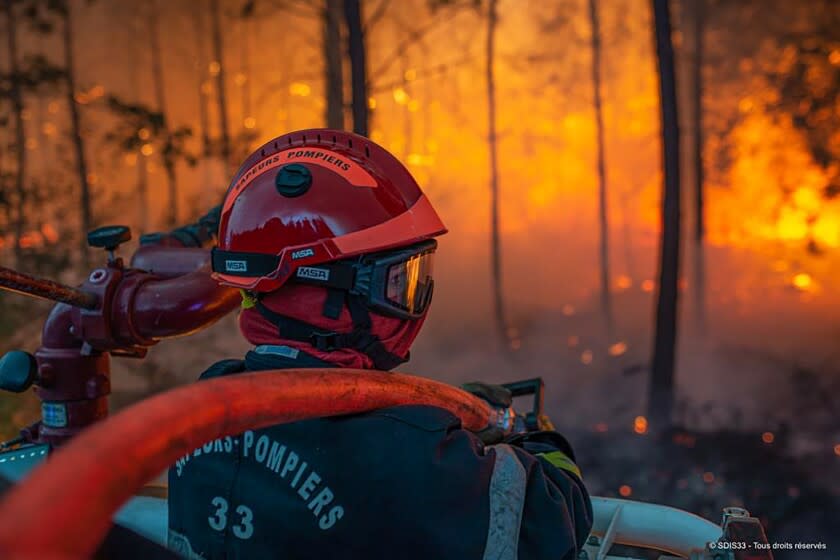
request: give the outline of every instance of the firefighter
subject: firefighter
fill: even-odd
[[[567,559],[576,558],[591,529],[592,509],[569,443],[551,429],[506,439],[494,428],[477,435],[462,429],[456,416],[430,406],[402,406],[348,417],[326,418],[274,426],[211,442],[182,458],[169,472],[169,547],[193,558],[268,558]],[[219,218],[218,243],[211,255],[216,281],[242,290],[239,330],[253,346],[243,360],[225,360],[210,367],[200,379],[267,369],[330,367],[390,370],[409,360],[409,349],[423,324],[432,299],[434,253],[445,226],[406,168],[384,149],[362,136],[321,128],[286,134],[260,147],[242,165],[225,195]],[[504,388],[477,383],[466,388],[498,407],[510,407],[511,395]]]

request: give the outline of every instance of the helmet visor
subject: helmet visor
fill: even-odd
[[[434,252],[426,252],[414,255],[401,262],[390,265],[387,270],[384,299],[391,305],[413,316],[420,315],[424,313],[429,303],[433,286],[433,270]]]

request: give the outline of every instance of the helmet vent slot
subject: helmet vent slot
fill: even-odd
[[[369,146],[365,146],[365,151],[366,157],[370,157],[370,151]]]
[[[352,139],[348,139],[348,147],[352,149],[353,147]]]
[[[317,138],[317,142],[320,143],[321,141],[321,137],[319,133],[316,137]]]

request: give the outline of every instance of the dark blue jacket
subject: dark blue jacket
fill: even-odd
[[[215,440],[181,459],[169,471],[169,546],[196,558],[299,559],[318,558],[503,560],[540,559],[573,560],[591,529],[592,510],[589,497],[579,477],[550,463],[558,447],[573,457],[563,438],[552,433],[531,441],[520,438],[516,444],[485,447],[473,434],[461,429],[459,420],[447,411],[430,406],[402,406],[354,416],[312,420],[249,431],[237,437]],[[329,364],[285,347],[262,347],[247,354],[245,361],[228,360],[211,367],[201,378],[245,371],[295,367],[323,367]]]

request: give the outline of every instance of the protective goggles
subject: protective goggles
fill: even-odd
[[[433,258],[437,245],[436,241],[430,240],[403,249],[363,256],[354,261],[342,261],[298,267],[292,279],[296,282],[345,291],[365,298],[368,307],[385,315],[406,319],[421,318],[425,313],[433,295]],[[213,268],[217,269],[216,259],[228,258],[215,250]],[[266,263],[264,269],[271,269],[274,263]],[[229,268],[226,273],[231,274]]]

